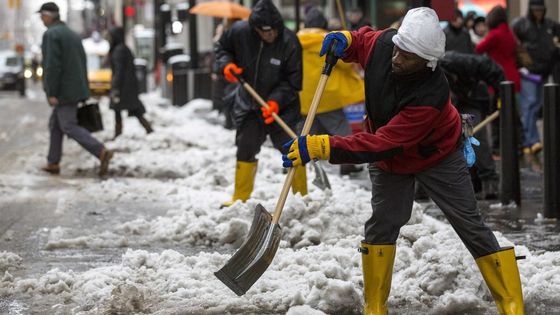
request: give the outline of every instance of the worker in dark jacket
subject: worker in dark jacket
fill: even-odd
[[[501,314],[523,314],[523,302],[519,274],[513,248],[501,249],[493,233],[484,223],[478,210],[461,145],[461,117],[451,102],[449,86],[443,72],[436,62],[444,55],[445,38],[435,11],[430,8],[420,7],[408,11],[398,31],[391,29],[380,31],[365,28],[352,32],[332,32],[325,37],[322,53],[336,40],[334,50],[346,62],[358,62],[365,70],[366,104],[368,131],[347,136],[309,135],[288,143],[289,153],[283,157],[285,168],[304,164],[315,158],[328,160],[332,163],[371,163],[369,168],[372,187],[372,216],[365,224],[365,239],[361,245],[364,280],[365,314],[387,314],[387,301],[391,285],[392,271],[400,227],[408,222],[412,210],[415,180],[420,182],[431,198],[437,204],[474,258],[495,299]]]
[[[452,101],[460,113],[473,115],[473,125],[477,124],[491,112],[495,111],[494,101],[498,95],[491,97],[485,87],[490,86],[495,93],[499,93],[500,82],[505,80],[504,74],[500,66],[484,55],[468,54],[450,51],[440,60],[441,67],[445,74],[450,86]],[[498,176],[490,147],[487,138],[486,127],[477,132],[476,138],[480,141],[480,145],[474,147],[477,157],[472,176],[477,176],[480,181],[481,188],[480,199],[489,199],[496,198],[498,193]],[[473,178],[473,184],[477,179]]]
[[[151,125],[144,117],[146,111],[144,106],[138,96],[139,92],[137,79],[135,74],[134,63],[134,57],[130,49],[125,45],[124,38],[124,29],[121,27],[116,27],[110,30],[110,49],[109,53],[112,73],[111,88],[110,94],[111,98],[110,108],[115,111],[115,133],[114,138],[117,138],[122,132],[123,125],[122,120],[121,111],[128,110],[128,115],[136,117],[148,134],[153,132]]]
[[[536,154],[540,152],[543,147],[541,143],[537,125],[538,115],[543,103],[543,87],[552,71],[554,67],[555,62],[559,62],[557,57],[555,59],[557,48],[554,42],[554,37],[560,38],[560,25],[552,20],[545,17],[546,11],[544,0],[530,0],[527,15],[516,19],[512,23],[512,28],[515,35],[521,44],[526,48],[528,53],[531,58],[532,63],[525,68],[521,68],[521,88],[519,101],[523,127],[523,133],[524,137],[523,150],[525,154]]]
[[[108,170],[109,162],[113,156],[113,152],[105,148],[103,144],[90,135],[89,131],[78,125],[77,116],[77,109],[78,103],[89,98],[89,91],[87,75],[86,56],[79,36],[67,27],[60,19],[58,6],[52,2],[47,2],[42,5],[39,11],[41,19],[48,30],[43,34],[42,43],[43,69],[44,68],[43,85],[49,104],[53,109],[49,122],[50,138],[49,152],[47,158],[48,164],[41,169],[52,174],[60,174],[60,168],[59,163],[62,157],[62,148],[63,138],[65,134],[76,141],[89,152],[100,160],[101,164],[99,172],[99,176],[104,176]]]
[[[245,201],[250,197],[257,168],[257,156],[268,134],[274,146],[283,153],[287,152],[281,145],[291,138],[279,125],[274,123],[273,112],[279,115],[294,131],[301,118],[299,95],[302,85],[302,50],[296,35],[284,26],[282,16],[270,0],[260,0],[253,8],[248,21],[238,21],[224,33],[215,46],[217,69],[230,82],[238,82],[231,71],[241,75],[269,105],[269,110],[262,108],[240,84],[226,98],[226,102],[233,102],[233,107],[231,112],[236,130],[237,157],[234,194],[231,201],[222,204],[227,207],[237,200]],[[292,188],[294,192],[299,192],[303,195],[307,193],[305,167],[300,167],[296,172]]]

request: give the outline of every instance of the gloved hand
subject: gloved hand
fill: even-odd
[[[471,146],[474,145],[478,146],[481,144],[480,143],[475,137],[471,136],[467,138],[466,138],[464,142],[464,148],[463,148],[465,159],[469,168],[473,166],[475,164],[476,160],[476,155],[473,147]]]
[[[226,80],[231,83],[235,83],[238,81],[236,77],[231,73],[232,71],[238,75],[242,75],[243,69],[239,67],[234,63],[228,63],[224,68],[223,73]]]
[[[312,159],[322,159],[327,160],[330,156],[330,141],[328,135],[308,135],[306,136],[301,136],[296,139],[293,139],[282,146],[285,148],[289,148],[287,155],[282,155],[283,163],[283,167],[293,167],[306,164]]]
[[[351,35],[349,31],[338,31],[336,32],[331,32],[326,35],[323,41],[322,46],[320,53],[320,57],[321,56],[325,55],[328,51],[330,44],[335,38],[337,41],[334,48],[334,52],[336,57],[342,57],[346,48],[351,45],[352,39]]]
[[[268,108],[264,107],[265,106],[260,107],[265,123],[266,124],[270,124],[274,122],[274,118],[272,115],[272,113],[278,114],[279,110],[279,106],[277,102],[274,100],[267,100]]]

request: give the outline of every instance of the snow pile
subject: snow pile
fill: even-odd
[[[15,254],[11,252],[4,251],[0,252],[0,272],[5,272],[3,271],[18,269],[20,266],[22,262],[22,258],[16,254]]]
[[[48,230],[46,249],[54,251],[69,248],[129,247],[120,263],[81,271],[53,269],[37,277],[17,277],[6,273],[0,280],[0,294],[45,294],[56,295],[77,306],[72,310],[77,314],[141,313],[160,314],[311,314],[360,314],[362,307],[362,283],[361,254],[357,251],[363,232],[363,223],[371,216],[370,192],[352,181],[329,173],[333,191],[322,191],[310,184],[308,196],[290,195],[281,216],[282,240],[274,259],[265,273],[244,296],[238,297],[212,274],[224,265],[245,238],[251,224],[254,210],[259,203],[272,212],[284,180],[279,153],[266,143],[259,155],[259,169],[252,198],[246,203],[237,203],[227,209],[219,209],[221,202],[228,200],[233,192],[234,162],[234,133],[219,126],[219,119],[206,101],[193,101],[183,108],[153,107],[148,110],[156,132],[146,137],[137,122],[127,118],[125,133],[109,145],[118,150],[110,170],[116,177],[103,181],[90,181],[84,188],[84,194],[106,201],[140,203],[164,199],[170,206],[166,213],[149,217],[132,217],[128,221],[112,222],[108,228],[80,230],[62,226]],[[421,205],[415,204],[410,222],[402,228],[398,243],[389,305],[419,309],[418,313],[460,313],[474,310],[495,312],[492,299],[473,259],[450,226],[424,214]],[[516,246],[516,254],[528,256],[519,262],[526,304],[536,307],[560,303],[557,294],[560,290],[560,252],[552,252],[536,255],[523,246]],[[74,147],[68,150],[74,155],[64,167],[72,172],[92,172],[90,166],[79,163],[89,158],[84,150]],[[169,245],[197,246],[196,254],[190,255],[174,250],[156,252],[136,247],[152,245],[157,249]],[[80,211],[80,202],[64,204],[60,211]],[[499,233],[495,233],[502,247],[513,245]],[[36,156],[27,158],[21,170],[31,170],[26,163],[34,163]],[[4,257],[14,257],[0,252],[0,272]],[[98,209],[101,215],[110,215],[110,209]],[[315,176],[309,167],[308,178]],[[128,176],[141,179],[129,182]]]

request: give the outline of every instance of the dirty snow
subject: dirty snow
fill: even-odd
[[[22,294],[59,296],[76,305],[75,314],[128,313],[174,314],[253,314],[272,313],[296,315],[343,314],[360,314],[362,306],[361,257],[357,250],[363,231],[363,223],[370,215],[370,192],[346,177],[342,178],[333,172],[329,178],[334,191],[322,191],[310,184],[308,196],[290,195],[281,217],[282,241],[270,267],[244,296],[238,297],[212,275],[222,267],[243,241],[250,227],[255,206],[260,203],[271,212],[283,183],[280,155],[267,142],[259,155],[259,169],[252,198],[246,203],[237,203],[227,209],[219,209],[220,204],[232,195],[235,160],[234,132],[223,129],[217,113],[211,111],[209,101],[195,100],[183,107],[157,106],[157,97],[149,95],[144,99],[148,106],[149,117],[154,123],[156,132],[145,137],[141,128],[132,118],[126,119],[125,133],[108,146],[118,151],[111,165],[112,179],[88,183],[84,190],[102,199],[140,202],[162,195],[172,206],[165,215],[154,217],[138,217],[122,222],[113,222],[112,227],[103,231],[75,229],[71,226],[61,226],[43,231],[49,236],[44,249],[123,247],[128,248],[119,263],[77,272],[70,270],[52,269],[37,277],[25,278],[13,276],[13,270],[30,265],[15,253],[0,252],[0,295]],[[437,314],[494,309],[491,297],[472,258],[449,225],[424,214],[421,206],[416,203],[411,220],[400,232],[389,305],[417,307]],[[525,300],[537,308],[552,303],[560,304],[560,252],[533,253],[523,246],[516,246],[516,254],[527,256],[519,264]],[[70,173],[91,172],[95,165],[81,149],[71,145],[64,149],[81,158],[65,161],[65,171]],[[39,152],[20,161],[21,181],[32,181],[40,175],[36,169],[44,157]],[[202,249],[192,256],[174,250],[146,250],[137,248],[153,242],[198,246]],[[0,185],[1,198],[27,198],[29,191],[11,191]],[[60,214],[80,206],[67,195],[56,208]],[[514,245],[496,231],[500,245]],[[111,118],[105,104],[105,125],[112,126]],[[144,181],[126,181],[131,177],[148,179]],[[308,180],[315,175],[308,167]]]

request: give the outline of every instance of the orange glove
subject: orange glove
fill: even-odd
[[[224,69],[223,73],[226,80],[231,83],[235,83],[238,81],[236,77],[231,73],[232,71],[238,75],[242,75],[243,69],[239,67],[234,63],[228,63],[224,68]]]
[[[268,100],[267,103],[268,104],[268,108],[267,108],[263,106],[260,108],[262,112],[262,115],[265,121],[265,124],[270,124],[274,122],[274,118],[272,115],[273,113],[278,114],[279,110],[279,106],[277,102],[273,100]]]

